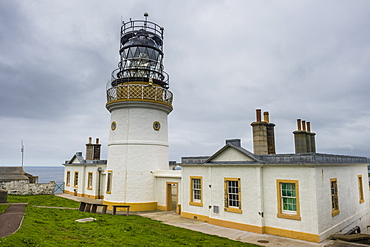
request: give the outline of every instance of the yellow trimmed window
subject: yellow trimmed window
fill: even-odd
[[[66,178],[66,186],[70,186],[70,171],[67,171]]]
[[[359,199],[360,197],[359,203],[363,203],[364,201],[364,197],[363,186],[362,175],[358,175],[358,179],[359,195]]]
[[[87,189],[92,190],[93,176],[93,172],[88,172],[88,184]]]
[[[74,187],[77,188],[78,186],[78,171],[75,171],[74,176]]]
[[[112,170],[108,170],[107,177],[107,182],[106,193],[111,194],[112,186]]]
[[[229,212],[242,213],[241,206],[241,191],[240,187],[241,183],[240,182],[240,178],[224,178],[224,197],[225,197],[224,201],[225,205],[224,210]]]
[[[202,199],[202,177],[198,176],[191,176],[190,179],[191,182],[190,183],[191,188],[190,189],[190,200],[189,204],[191,205],[198,206],[203,206]]]
[[[332,210],[332,216],[338,215],[340,212],[339,208],[338,195],[337,179],[335,178],[331,178],[333,179],[330,179],[331,192]]]
[[[299,195],[298,184],[298,180],[277,180],[278,212],[277,217],[282,218],[284,218],[296,220],[301,220],[300,214]]]

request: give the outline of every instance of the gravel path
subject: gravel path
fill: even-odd
[[[0,228],[0,238],[2,238],[12,234],[16,232],[19,228],[22,222],[26,205],[28,204],[26,203],[17,203],[15,204],[10,204],[6,210],[3,214],[0,214],[0,223],[1,221]]]

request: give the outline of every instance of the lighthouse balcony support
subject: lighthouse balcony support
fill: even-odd
[[[148,83],[144,83],[142,84],[121,84],[107,89],[107,105],[113,102],[118,101],[128,101],[132,100],[149,101],[166,104],[167,105],[172,106],[172,102],[173,96],[172,92],[165,88]]]

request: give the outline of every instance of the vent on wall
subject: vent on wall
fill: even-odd
[[[213,206],[213,213],[219,213],[219,206]]]

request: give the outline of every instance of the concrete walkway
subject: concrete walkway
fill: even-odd
[[[5,212],[1,214],[0,215],[0,238],[1,238],[5,237],[14,233],[18,230],[21,225],[23,219],[25,208],[27,204],[28,203],[2,203],[5,204],[9,204],[9,205]]]
[[[160,221],[166,224],[212,235],[216,235],[222,237],[247,243],[250,243],[268,247],[279,247],[277,246],[286,247],[334,247],[334,241],[328,240],[321,243],[315,243],[287,238],[266,234],[259,234],[218,226],[195,220],[184,218],[172,211],[151,211],[149,212],[130,212],[131,215],[134,214]],[[74,196],[67,194],[55,194],[58,196],[77,201],[84,201],[97,202],[101,203],[101,200],[96,200]]]

